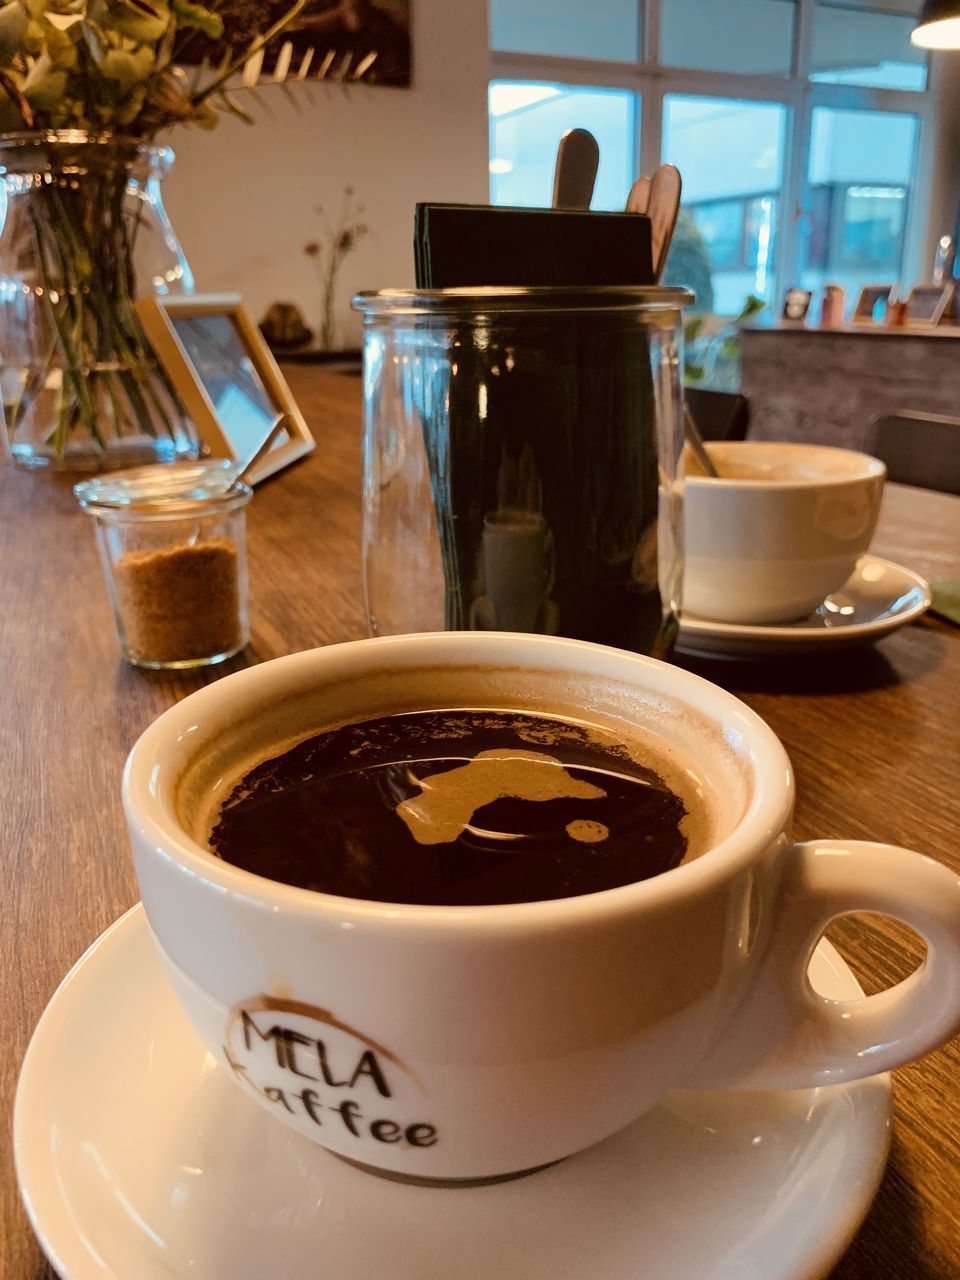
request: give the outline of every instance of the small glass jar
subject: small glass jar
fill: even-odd
[[[249,638],[247,573],[245,539],[245,508],[253,492],[237,478],[237,466],[228,459],[149,466],[112,473],[78,484],[73,490],[83,509],[94,517],[99,550],[123,654],[132,665],[154,669],[182,669],[214,664],[230,658],[246,645]]]

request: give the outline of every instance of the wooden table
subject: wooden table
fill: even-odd
[[[288,378],[319,443],[312,458],[261,486],[248,514],[253,642],[244,656],[208,675],[173,678],[136,672],[120,661],[88,518],[78,510],[66,479],[0,470],[0,633],[3,746],[0,758],[0,1004],[4,1031],[0,1073],[2,1205],[0,1280],[51,1277],[20,1206],[11,1159],[10,1116],[17,1072],[31,1032],[62,975],[104,928],[137,899],[118,796],[122,762],[137,736],[165,707],[226,670],[316,645],[364,635],[359,572],[359,380],[291,367]],[[930,618],[869,647],[844,654],[768,665],[690,660],[686,664],[734,691],[765,717],[787,746],[798,776],[797,836],[871,837],[918,848],[960,870],[960,805],[956,778],[960,754],[960,630]],[[897,1074],[894,1140],[888,1172],[867,1222],[834,1274],[836,1280],[953,1280],[960,1275],[960,1040]],[[935,579],[960,576],[960,499],[890,486],[874,548]],[[905,931],[883,921],[877,926],[846,925],[840,942],[869,990],[906,975],[919,956]]]

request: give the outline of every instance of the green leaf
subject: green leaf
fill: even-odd
[[[179,27],[196,29],[201,31],[212,39],[218,39],[223,33],[223,22],[220,16],[205,7],[190,0],[172,0],[171,7]]]
[[[8,64],[21,49],[29,20],[28,14],[19,0],[12,0],[0,7],[0,63]]]
[[[705,367],[687,359],[684,364],[685,383],[689,383],[701,380],[705,374]]]
[[[931,584],[933,600],[932,611],[960,625],[960,579],[953,579]]]
[[[104,56],[105,50],[102,31],[92,22],[85,19],[80,25],[81,34],[95,63],[99,64]]]
[[[24,121],[21,113],[15,101],[8,96],[0,90],[0,132],[12,132],[24,128]]]
[[[108,7],[106,23],[121,35],[139,43],[155,43],[162,39],[170,24],[171,18],[170,10],[165,0],[112,0]]]
[[[75,39],[71,35],[55,26],[48,24],[43,32],[43,45],[54,66],[64,70],[71,70],[76,66],[77,56]],[[75,26],[73,30],[80,31]]]
[[[60,34],[60,29],[52,27],[49,23],[36,20],[30,18],[22,40],[22,52],[26,55],[32,57],[38,56],[45,51],[47,34],[50,30],[56,30]]]
[[[751,294],[747,296],[740,312],[737,317],[737,322],[740,323],[747,321],[764,309],[765,305],[763,300]]]
[[[147,85],[142,83],[135,86],[129,94],[123,104],[117,111],[115,115],[116,123],[122,127],[128,126],[134,122],[143,108],[146,99]]]
[[[122,90],[127,90],[147,79],[153,70],[154,64],[153,50],[144,44],[134,52],[117,49],[112,49],[105,53],[99,65],[101,73],[106,79],[116,82]]]
[[[43,110],[52,110],[60,104],[67,86],[67,71],[56,68],[48,55],[43,54],[34,62],[25,79],[22,86],[24,96],[33,108]]]
[[[684,326],[684,337],[686,341],[690,341],[696,338],[702,329],[704,322],[704,317],[701,315],[696,315],[687,320]]]
[[[167,0],[111,0],[113,7],[126,9],[143,17],[156,17],[164,15],[168,12]]]

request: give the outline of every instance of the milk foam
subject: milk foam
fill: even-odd
[[[773,484],[809,484],[851,481],[882,473],[882,464],[868,455],[834,447],[761,441],[710,442],[708,450],[721,480],[739,480],[763,482]],[[685,468],[688,477],[699,479],[707,478],[695,460]]]

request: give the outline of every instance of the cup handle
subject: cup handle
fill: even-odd
[[[872,842],[823,840],[794,845],[786,851],[786,866],[773,906],[769,946],[743,998],[714,1048],[684,1083],[685,1087],[770,1090],[805,1088],[863,1078],[901,1066],[939,1046],[960,1029],[960,879],[945,866],[919,853]],[[855,911],[888,915],[912,927],[927,942],[927,958],[911,976],[882,993],[849,1001],[829,999],[814,991],[806,971],[816,947],[830,921]]]

